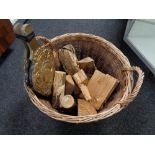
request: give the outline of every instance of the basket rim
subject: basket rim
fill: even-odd
[[[123,109],[125,107],[123,107],[119,104],[117,104],[113,107],[105,111],[103,111],[99,113],[92,115],[79,116],[75,116],[64,114],[58,112],[53,109],[54,110],[49,109],[46,105],[42,104],[42,103],[31,89],[32,88],[29,88],[24,82],[24,86],[26,90],[26,91],[28,94],[30,99],[35,106],[41,111],[50,117],[57,120],[71,123],[85,123],[92,122],[104,119],[109,117],[112,116],[112,115],[117,113]]]
[[[73,123],[86,123],[96,121],[112,116],[112,115],[117,113],[123,109],[124,108],[119,102],[113,107],[107,110],[104,110],[94,115],[78,116],[74,116],[63,114],[53,110],[49,109],[43,104],[41,102],[32,90],[25,84],[24,85],[26,90],[28,94],[30,99],[40,110],[41,111],[51,117],[57,120]],[[102,47],[104,44],[104,48],[106,46],[110,47],[111,50],[109,51],[111,52],[121,61],[122,65],[127,68],[132,68],[128,59],[115,45],[103,38],[102,37],[91,34],[83,33],[67,33],[62,35],[57,36],[50,40],[51,41],[47,44],[50,44],[50,46],[54,46],[56,44],[61,40],[62,41],[68,39],[73,39],[79,37],[79,38],[83,37],[84,38],[88,38],[99,43]],[[128,95],[131,93],[132,85],[132,76],[131,72],[126,72],[126,77],[131,80],[127,84],[126,89],[124,92],[123,96],[119,101],[127,99]],[[130,89],[128,88],[129,86],[130,88]]]
[[[65,40],[68,36],[69,38],[73,37],[72,38],[76,37],[77,39],[77,37],[81,38],[82,37],[86,37],[90,39],[96,40],[98,43],[102,42],[101,46],[104,42],[105,45],[110,46],[111,49],[113,49],[113,51],[109,51],[116,55],[117,57],[118,52],[119,54],[122,58],[121,60],[120,57],[117,58],[121,61],[122,60],[124,60],[124,62],[126,65],[126,67],[131,67],[130,63],[127,57],[123,54],[121,50],[117,48],[114,44],[104,38],[100,36],[95,35],[90,33],[91,34],[85,33],[78,32],[80,33],[78,33],[67,33],[60,35],[53,37],[55,38],[50,39],[50,43],[51,41],[50,45],[52,46],[58,42],[60,40]]]

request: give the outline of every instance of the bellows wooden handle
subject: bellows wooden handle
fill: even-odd
[[[13,28],[14,32],[18,35],[25,36],[27,36],[33,32],[33,29],[31,25],[29,24],[24,24],[19,23],[15,24]]]

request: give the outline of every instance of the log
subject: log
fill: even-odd
[[[78,85],[83,84],[87,84],[88,83],[88,79],[87,76],[83,70],[82,68],[81,70],[80,70],[76,73],[73,75],[73,78],[77,84]]]
[[[60,102],[59,100],[61,95],[64,96],[65,89],[65,85],[66,73],[61,71],[55,71],[55,74],[53,84],[53,90],[52,103],[54,108],[58,109],[60,106]]]
[[[75,56],[75,51],[73,47],[69,49],[67,47],[67,49],[64,47],[58,51],[59,53],[59,59],[61,63],[62,64],[64,69],[68,74],[72,75],[79,71],[79,66],[77,62],[78,61],[76,55]]]
[[[78,116],[92,115],[97,114],[97,112],[95,108],[88,102],[82,99],[78,99]]]
[[[74,107],[75,103],[74,98],[70,95],[64,95],[65,91],[66,74],[65,72],[59,71],[55,71],[55,75],[53,85],[53,97],[52,99],[53,107],[57,109],[61,108],[66,109],[70,109]]]
[[[67,75],[66,77],[65,88],[65,96],[66,94],[71,95],[72,94],[75,88],[75,84],[73,80],[71,75]]]
[[[73,78],[80,89],[84,97],[87,101],[91,100],[91,97],[88,89],[86,85],[84,85],[88,83],[88,81],[87,77],[85,73],[81,68],[81,70],[77,72],[77,73],[73,75]]]
[[[73,92],[76,98],[77,97],[79,96],[81,92],[80,88],[79,88],[76,84]]]
[[[75,103],[74,98],[70,95],[66,95],[64,96],[60,96],[60,108],[63,108],[69,110],[67,109],[72,109],[75,105]]]
[[[57,51],[53,51],[54,60],[55,64],[55,70],[60,70],[61,65],[59,59],[58,52]]]
[[[92,98],[86,85],[82,84],[80,85],[80,89],[86,101],[90,101]]]
[[[68,44],[63,47],[64,52],[65,50],[69,51],[75,55],[76,55],[75,50],[76,49],[72,46],[74,45]]]
[[[78,60],[78,64],[81,70],[82,69],[83,69],[87,75],[91,76],[94,72],[96,68],[95,65],[94,60],[92,58],[88,57],[87,57],[83,59],[82,58],[79,62]]]
[[[95,70],[94,74],[93,75],[89,81],[87,87],[89,91],[92,98],[91,104],[97,109],[95,110],[99,110],[108,99],[116,87],[118,85],[119,81],[113,77],[107,74],[105,74],[99,71],[100,70]]]

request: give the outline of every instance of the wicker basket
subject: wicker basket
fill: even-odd
[[[112,95],[106,104],[106,105],[99,113],[95,115],[79,116],[75,116],[67,115],[60,113],[54,109],[47,103],[43,100],[38,98],[31,88],[25,83],[25,88],[28,94],[31,101],[44,113],[48,115],[48,116],[57,120],[74,123],[86,123],[101,120],[111,116],[117,113],[127,106],[131,102],[135,99],[141,87],[144,78],[144,74],[142,70],[138,67],[131,67],[129,62],[126,56],[124,56],[122,52],[111,43],[108,41],[100,37],[94,35],[81,33],[71,33],[58,36],[50,40],[44,37],[38,36],[37,39],[42,41],[48,45],[53,49],[56,50],[62,47],[67,44],[72,44],[75,48],[77,53],[76,53],[79,59],[88,56],[92,57],[95,61],[97,68],[101,71],[109,74],[120,80],[120,83],[116,90]],[[138,75],[137,82],[134,83],[133,78],[133,74],[134,70]],[[26,61],[25,64],[26,66]]]

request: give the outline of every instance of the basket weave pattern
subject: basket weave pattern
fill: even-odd
[[[45,44],[46,44],[56,51],[60,48],[67,44],[72,44],[75,48],[77,53],[76,53],[79,59],[84,57],[89,56],[93,58],[98,69],[103,72],[111,75],[118,79],[120,83],[115,92],[110,98],[106,104],[105,108],[101,109],[100,112],[95,115],[79,116],[74,116],[62,114],[47,105],[43,100],[39,99],[28,85],[24,84],[26,90],[32,103],[40,109],[44,113],[48,115],[48,116],[57,120],[74,123],[86,123],[101,120],[111,116],[125,108],[128,104],[134,100],[138,93],[142,85],[144,77],[144,73],[139,67],[131,66],[126,56],[116,47],[108,41],[100,37],[91,34],[77,33],[71,33],[58,36],[50,40],[46,38],[41,36],[36,36],[37,40],[41,40]],[[133,81],[133,73],[137,73],[138,77],[136,82]],[[26,59],[24,64],[26,65]]]

